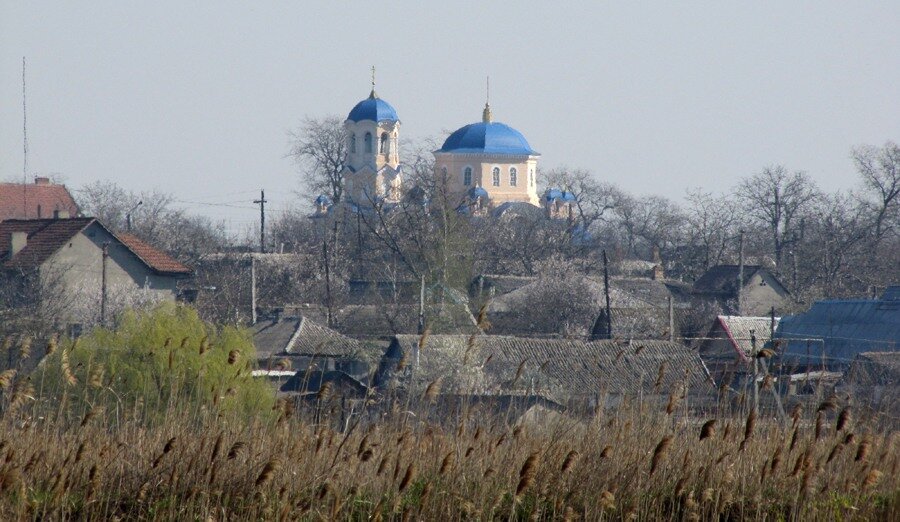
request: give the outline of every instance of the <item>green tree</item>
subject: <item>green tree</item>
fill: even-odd
[[[123,315],[115,328],[97,329],[75,341],[62,341],[35,371],[31,378],[40,397],[52,400],[42,402],[54,405],[61,414],[73,414],[78,418],[89,410],[102,411],[115,422],[131,416],[151,424],[164,421],[171,412],[233,414],[244,416],[269,413],[275,397],[267,383],[251,377],[255,353],[248,331],[229,326],[218,328],[202,321],[194,308],[166,303],[151,310],[139,312],[129,311]]]

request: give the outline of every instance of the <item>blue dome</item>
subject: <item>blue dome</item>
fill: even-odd
[[[375,122],[388,121],[400,121],[396,111],[390,104],[376,96],[373,91],[369,98],[361,101],[350,111],[347,120],[358,122],[366,120],[370,120]]]
[[[323,194],[321,194],[315,199],[315,203],[318,205],[322,205],[329,206],[332,204],[330,199],[327,195]]]
[[[544,196],[548,202],[553,201],[557,199],[561,199],[563,196],[563,192],[558,189],[554,188],[550,188],[546,191]]]
[[[451,134],[438,152],[477,153],[519,155],[539,155],[530,146],[524,136],[516,130],[502,123],[496,122],[479,122],[462,127]]]
[[[567,191],[563,191],[561,196],[563,201],[569,202],[573,202],[577,200],[576,199],[575,195],[571,192]]]
[[[472,188],[468,191],[468,195],[473,199],[480,197],[483,198],[488,198],[488,193],[483,187],[477,186]]]

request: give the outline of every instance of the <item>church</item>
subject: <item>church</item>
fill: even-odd
[[[573,219],[576,199],[572,193],[549,187],[540,198],[537,183],[539,153],[532,148],[524,135],[513,127],[494,120],[489,100],[485,104],[480,121],[468,124],[452,132],[435,154],[434,178],[460,197],[460,211],[476,216],[493,215],[515,206],[543,209],[549,218]],[[344,123],[347,142],[347,152],[343,173],[347,202],[356,209],[398,204],[410,187],[404,185],[404,173],[399,151],[400,118],[394,107],[375,92],[374,75],[370,94],[351,109]],[[315,201],[317,216],[327,213],[331,205],[329,198],[321,194]]]

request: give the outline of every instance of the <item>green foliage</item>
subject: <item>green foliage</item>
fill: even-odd
[[[247,416],[263,412],[268,415],[274,400],[271,388],[264,382],[251,376],[255,352],[248,332],[234,327],[217,328],[202,321],[195,310],[189,307],[167,303],[148,311],[129,311],[124,314],[114,329],[99,328],[74,341],[64,341],[46,358],[33,377],[41,395],[55,399],[60,411],[80,416],[90,409],[120,416],[130,414],[152,423],[164,421],[170,411],[204,412],[214,409],[219,413]]]

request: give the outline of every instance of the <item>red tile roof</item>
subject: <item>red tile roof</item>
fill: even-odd
[[[71,218],[69,219],[57,219],[7,220],[0,222],[0,265],[5,269],[27,269],[39,266],[77,234],[96,220],[92,218]],[[26,246],[14,256],[8,257],[12,232],[26,232],[28,236]]]
[[[45,180],[32,184],[0,183],[0,221],[11,219],[51,218],[56,210],[67,211],[70,216],[76,216],[79,212],[77,205],[65,185],[52,184]]]
[[[66,219],[37,219],[23,220],[13,219],[0,222],[0,266],[4,269],[27,269],[39,266],[75,236],[90,225],[96,223],[105,229],[95,218],[70,218]],[[156,249],[130,234],[112,234],[149,268],[164,274],[190,274],[193,270],[165,253]],[[12,232],[24,232],[28,234],[26,245],[20,252],[10,258],[9,254]]]
[[[192,273],[192,269],[176,260],[167,254],[147,244],[131,234],[120,233],[115,236],[146,264],[158,272],[177,274],[188,274]]]

